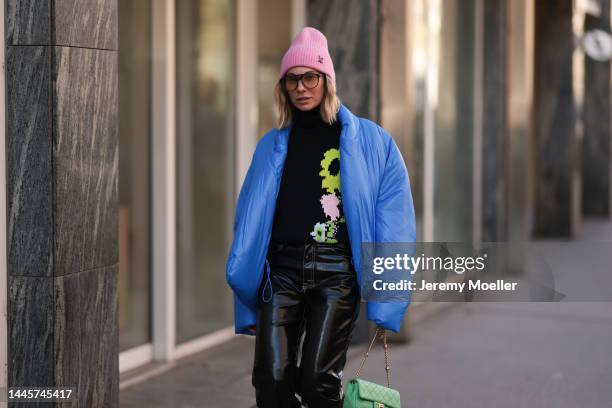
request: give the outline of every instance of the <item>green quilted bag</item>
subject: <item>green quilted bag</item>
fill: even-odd
[[[356,373],[355,377],[348,382],[343,398],[343,408],[401,408],[400,401],[400,395],[398,391],[390,388],[390,383],[388,357],[388,349],[385,330],[381,328],[377,328],[376,332],[362,360],[361,364]],[[371,349],[376,339],[379,335],[383,339],[385,360],[385,367],[387,378],[387,387],[360,379],[359,376]]]

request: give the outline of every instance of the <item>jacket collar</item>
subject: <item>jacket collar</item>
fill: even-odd
[[[343,104],[341,104],[337,116],[337,118],[342,125],[341,139],[347,139],[351,141],[357,139],[357,124],[358,118]],[[287,126],[278,130],[275,136],[275,150],[282,152],[286,151],[288,146],[288,139],[292,128],[294,124],[294,119],[293,117]]]
[[[338,118],[341,124],[343,129],[343,137],[347,138],[352,140],[357,138],[357,124],[358,118],[343,104],[341,104],[340,109],[338,113]]]

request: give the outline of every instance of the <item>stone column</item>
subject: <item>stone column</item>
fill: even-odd
[[[117,250],[117,189],[118,185],[117,104],[118,89],[117,0],[84,1],[80,0],[6,0],[6,46],[8,214],[8,386],[75,386],[80,407],[118,407]]]
[[[575,138],[575,117],[572,81],[572,62],[573,44],[572,19],[572,0],[537,0],[535,4],[536,24],[535,31],[535,70],[534,74],[535,108],[534,124],[535,128],[535,215],[533,233],[537,236],[570,236],[573,232],[572,214],[573,210],[573,190],[572,175],[578,158],[576,153],[577,145]]]
[[[505,236],[503,183],[504,177],[504,142],[506,131],[505,103],[506,93],[506,5],[506,0],[483,0],[482,4],[483,8],[483,37],[482,41],[483,69],[482,85],[483,89],[482,118],[482,136],[483,140],[482,153],[482,242],[488,242],[504,240]]]
[[[582,211],[583,215],[602,216],[610,215],[610,187],[611,179],[610,172],[611,164],[610,139],[611,135],[610,118],[610,61],[595,61],[585,54],[584,106],[583,115],[584,133],[582,155]],[[585,20],[584,31],[595,29],[610,30],[610,0],[599,0],[602,15],[598,17],[587,15]]]
[[[366,117],[378,122],[379,118],[378,43],[379,30],[378,5],[375,0],[309,0],[307,4],[307,25],[317,28],[327,37],[330,54],[335,68],[338,95],[341,101],[356,115]],[[354,343],[362,343],[369,340],[369,336],[366,318],[365,302],[363,303],[353,339]]]
[[[373,0],[309,0],[307,4],[307,24],[323,32],[328,40],[328,46],[334,65],[336,76],[338,94],[342,102],[355,114],[359,116],[364,116],[376,121],[378,117],[379,102],[378,79],[378,38],[379,32],[378,15],[379,11],[377,2]]]

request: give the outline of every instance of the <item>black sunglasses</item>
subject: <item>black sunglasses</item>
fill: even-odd
[[[319,82],[319,78],[323,76],[322,74],[313,71],[309,71],[302,74],[287,74],[282,80],[284,86],[287,91],[294,91],[297,87],[299,82],[301,81],[305,88],[310,89],[317,87]]]

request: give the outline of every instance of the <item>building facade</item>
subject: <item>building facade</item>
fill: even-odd
[[[610,32],[610,1],[534,0],[146,0],[82,2],[77,0],[3,0],[4,75],[2,79],[4,155],[1,207],[5,208],[0,245],[0,313],[4,330],[0,331],[0,386],[78,385],[80,406],[117,406],[121,376],[155,363],[167,363],[233,338],[231,292],[225,281],[225,262],[232,237],[234,204],[258,139],[276,123],[272,95],[283,54],[295,33],[305,25],[315,26],[327,36],[338,79],[338,96],[353,112],[381,123],[397,141],[408,167],[417,215],[418,241],[482,242],[524,240],[542,236],[570,237],[579,229],[582,215],[609,216],[611,199],[610,120],[610,64],[587,56],[576,40],[595,27]]]

